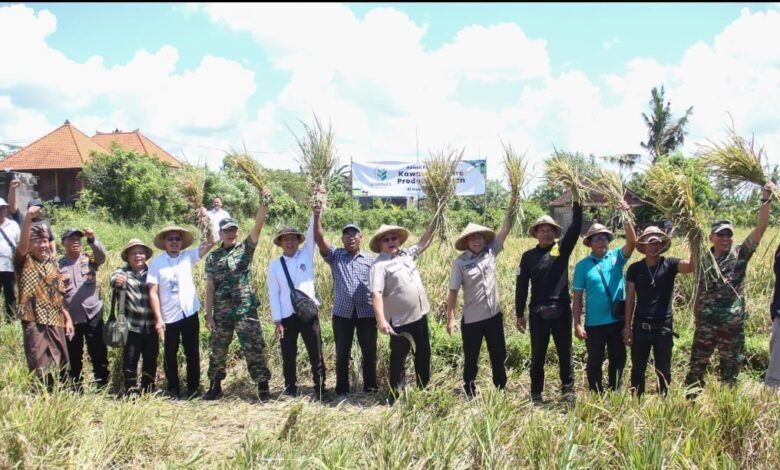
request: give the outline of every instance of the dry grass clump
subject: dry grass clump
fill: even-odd
[[[604,201],[608,208],[619,211],[622,224],[625,226],[626,222],[634,223],[634,217],[633,212],[624,210],[622,206],[625,200],[625,194],[626,190],[621,177],[617,172],[601,168],[596,168],[588,178],[589,185],[604,196]]]
[[[524,214],[521,203],[522,192],[528,181],[527,161],[525,159],[525,154],[517,154],[510,143],[502,144],[504,150],[503,159],[506,179],[510,189],[510,198],[508,210],[511,215],[511,220],[520,225],[524,219]]]
[[[248,182],[255,187],[260,194],[267,187],[268,183],[265,172],[260,164],[252,157],[246,153],[240,153],[232,150],[226,155],[225,162],[228,167],[235,170]],[[271,201],[263,197],[262,203],[267,206]]]
[[[324,186],[329,176],[338,163],[338,158],[334,142],[334,133],[330,125],[325,129],[315,113],[314,118],[314,125],[310,126],[304,122],[300,121],[304,129],[304,135],[300,137],[295,136],[299,154],[297,161],[303,174],[307,176],[313,196],[313,203],[325,206],[326,202],[326,196],[317,190],[320,186]]]
[[[587,180],[587,176],[568,154],[556,151],[554,155],[545,162],[545,174],[549,185],[571,191],[572,195],[572,201],[580,203],[584,202],[588,195]]]
[[[446,234],[450,225],[446,215],[446,208],[448,203],[456,194],[456,184],[454,175],[463,156],[465,149],[459,151],[452,149],[449,149],[430,154],[425,164],[425,169],[422,173],[420,183],[421,188],[426,196],[426,205],[434,216],[435,231],[442,242],[446,240]]]

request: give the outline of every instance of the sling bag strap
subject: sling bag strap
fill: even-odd
[[[118,318],[122,321],[126,321],[125,314],[126,288],[125,286],[121,289],[114,289],[112,295],[110,315],[108,321],[112,321],[116,318]],[[117,302],[117,290],[119,298],[118,313],[115,317],[116,304]],[[127,273],[123,272],[125,275],[127,278]]]
[[[604,276],[601,268],[598,262],[592,258],[591,259],[594,263],[597,270],[600,276],[605,289],[611,304],[612,303],[614,302],[612,296],[611,292],[609,288],[606,280]]]
[[[4,230],[0,226],[0,233],[9,245],[10,246],[12,251],[15,251],[16,247],[16,246],[7,235]]]
[[[292,281],[283,255],[280,258],[281,262],[285,275],[290,290],[292,293],[295,289],[294,285]]]

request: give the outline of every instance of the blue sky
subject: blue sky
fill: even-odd
[[[757,135],[773,159],[780,160],[780,121],[773,109],[780,92],[779,52],[780,18],[776,4],[375,4],[285,5],[81,4],[43,3],[25,5],[0,3],[0,42],[18,46],[0,52],[0,61],[19,65],[0,69],[0,142],[26,143],[57,127],[66,117],[85,132],[138,128],[176,155],[217,167],[223,149],[245,143],[267,166],[294,167],[294,143],[290,130],[299,131],[298,119],[310,121],[312,111],[332,122],[343,160],[414,159],[418,142],[422,153],[448,146],[467,148],[467,154],[487,156],[490,177],[499,177],[500,139],[510,140],[538,162],[555,147],[597,154],[638,152],[645,132],[641,119],[652,86],[664,84],[676,112],[695,106],[686,150],[695,151],[695,142],[721,137],[730,112],[740,132]]]

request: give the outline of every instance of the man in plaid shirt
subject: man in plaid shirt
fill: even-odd
[[[376,322],[371,303],[371,294],[368,286],[370,269],[374,261],[373,256],[360,250],[362,235],[358,226],[350,224],[343,228],[341,238],[344,248],[333,248],[325,239],[321,219],[321,206],[315,205],[313,210],[314,214],[314,238],[320,253],[332,271],[334,294],[332,318],[336,352],[336,395],[345,396],[349,390],[349,362],[354,334],[356,330],[362,355],[363,387],[364,392],[373,392],[377,391],[376,376],[376,353],[377,333]]]

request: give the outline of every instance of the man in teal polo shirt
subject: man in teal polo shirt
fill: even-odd
[[[613,305],[623,306],[624,296],[624,283],[623,268],[634,250],[636,237],[633,225],[629,222],[625,223],[626,236],[626,245],[610,250],[608,245],[614,238],[614,234],[601,224],[593,224],[583,240],[583,244],[592,250],[591,254],[579,261],[575,267],[573,286],[574,291],[573,310],[573,318],[576,337],[585,341],[588,353],[586,372],[590,391],[603,392],[602,375],[602,365],[604,361],[604,351],[606,346],[609,361],[608,378],[608,385],[611,390],[617,390],[622,382],[622,373],[627,357],[622,335],[624,317],[613,314]],[[585,326],[581,323],[583,300],[583,296],[586,301]]]

